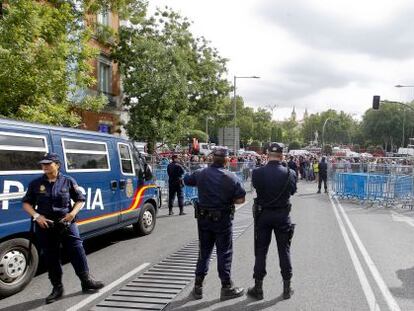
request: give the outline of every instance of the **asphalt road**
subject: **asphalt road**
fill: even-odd
[[[414,310],[414,212],[409,210],[370,208],[351,202],[338,201],[325,194],[316,194],[316,183],[300,182],[298,192],[293,198],[292,220],[297,225],[292,247],[292,256],[294,273],[293,282],[294,294],[290,300],[281,300],[282,282],[279,271],[276,246],[273,238],[268,257],[268,275],[264,281],[265,299],[257,303],[246,296],[224,302],[219,301],[220,283],[217,274],[216,263],[213,259],[204,287],[205,293],[203,300],[195,301],[191,299],[192,282],[168,305],[167,310],[390,310]],[[187,216],[166,216],[166,209],[161,209],[155,231],[149,236],[136,238],[129,228],[85,242],[92,274],[109,284],[145,263],[154,264],[196,239],[196,225],[189,206]],[[50,285],[46,273],[40,273],[23,292],[0,301],[0,310],[65,310],[89,297],[80,293],[80,285],[69,263],[64,265],[65,298],[57,303],[45,306],[44,297],[50,293]],[[254,262],[253,247],[253,227],[249,226],[234,242],[233,278],[236,285],[247,288],[253,284],[252,271]],[[252,206],[249,202],[238,210],[235,221],[242,215],[246,216]],[[104,295],[84,308],[89,309],[107,295]],[[118,289],[121,284],[108,293]]]

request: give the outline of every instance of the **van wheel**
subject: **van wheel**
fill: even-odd
[[[150,203],[145,203],[140,214],[138,222],[136,222],[133,226],[135,232],[139,235],[146,235],[150,234],[153,230],[155,226],[156,222],[156,217],[155,210],[154,206]]]
[[[36,273],[39,261],[38,253],[36,248],[33,244],[31,247],[31,262],[29,266],[28,262],[29,240],[22,238],[16,238],[0,243],[0,297],[6,297],[21,291],[32,279]]]

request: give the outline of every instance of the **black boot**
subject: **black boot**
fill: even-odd
[[[203,297],[203,283],[204,277],[200,276],[196,276],[195,283],[193,291],[193,297],[196,299],[202,299]]]
[[[235,287],[231,281],[227,282],[222,282],[222,285],[220,299],[222,301],[237,298],[243,295],[244,294],[244,290],[243,288]]]
[[[283,299],[290,299],[290,298],[293,293],[292,289],[291,288],[291,281],[289,280],[284,280],[283,283]]]
[[[264,298],[263,293],[263,280],[260,280],[256,279],[255,282],[255,286],[249,288],[247,292],[247,295],[257,300],[261,300]]]
[[[174,215],[172,208],[169,208],[169,215]]]
[[[183,208],[180,208],[180,211],[179,215],[186,215],[186,213],[184,213]]]
[[[317,192],[319,195],[321,192],[320,188]]]
[[[53,287],[52,293],[48,296],[47,296],[45,300],[46,304],[49,304],[54,302],[62,297],[64,292],[64,289],[62,284],[54,286]]]
[[[90,273],[84,272],[80,277],[82,290],[84,293],[88,293],[95,292],[100,289],[104,287],[104,283],[99,281],[94,280],[89,274]]]

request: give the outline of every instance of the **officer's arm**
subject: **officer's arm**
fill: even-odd
[[[256,183],[257,175],[256,177],[257,170],[254,169],[252,172],[252,185],[256,190]]]
[[[74,179],[70,179],[69,184],[69,189],[70,197],[75,203],[71,211],[63,220],[66,221],[71,222],[76,216],[82,207],[85,201],[85,197],[82,192],[81,192],[79,187]]]
[[[53,223],[53,222],[42,215],[38,214],[34,207],[36,204],[36,194],[34,190],[34,186],[33,183],[30,183],[27,191],[25,195],[22,200],[23,204],[23,208],[30,216],[34,218],[35,215],[39,215],[36,218],[36,222],[38,223],[41,228],[47,228],[49,227],[49,223]]]
[[[184,184],[188,186],[197,186],[197,179],[198,171],[196,171],[191,174],[186,174],[184,177]]]
[[[237,180],[235,185],[234,202],[236,204],[241,204],[245,202],[246,191],[245,190],[243,186],[239,180]]]
[[[290,175],[289,179],[290,187],[290,194],[293,195],[297,190],[297,176],[295,171],[291,170],[290,171]]]

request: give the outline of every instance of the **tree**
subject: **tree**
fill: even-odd
[[[93,14],[103,9],[123,7],[126,15],[126,8],[136,2],[131,0],[103,1],[79,1],[75,0],[67,1],[41,1],[9,0],[3,8],[3,16],[0,20],[0,79],[0,115],[11,118],[15,118],[51,124],[74,126],[78,124],[80,119],[74,110],[73,105],[76,101],[73,95],[95,83],[92,73],[92,68],[90,60],[96,56],[96,52],[88,43],[91,38],[91,30],[89,25],[84,22],[89,14]],[[85,97],[79,103],[85,109],[99,110],[106,103],[104,97]]]
[[[189,20],[168,8],[162,10],[158,9],[154,16],[144,19],[140,24],[121,27],[120,34],[120,42],[113,56],[119,61],[126,95],[124,103],[130,114],[130,121],[126,126],[129,136],[135,139],[150,141],[162,141],[175,142],[190,130],[195,129],[203,129],[205,117],[209,116],[212,111],[219,111],[228,96],[231,88],[228,82],[221,77],[226,71],[226,60],[220,57],[215,49],[208,46],[208,42],[203,38],[195,38],[189,29],[191,24]]]
[[[290,143],[289,144],[289,151],[292,150],[300,149],[301,147],[300,143],[298,141],[294,141]]]

